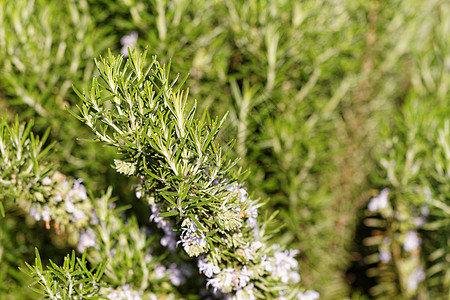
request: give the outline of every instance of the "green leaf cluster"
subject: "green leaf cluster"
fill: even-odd
[[[100,264],[97,268],[88,269],[84,254],[81,259],[75,256],[75,251],[72,251],[72,255],[67,255],[64,259],[63,265],[59,266],[50,260],[46,270],[45,271],[38,251],[39,250],[35,249],[36,256],[34,266],[26,263],[27,269],[20,270],[35,280],[35,284],[40,285],[43,289],[39,289],[29,286],[32,290],[39,294],[46,296],[50,299],[58,300],[61,299],[65,300],[72,299],[106,299],[97,295],[100,287],[100,280],[103,275],[105,267]]]

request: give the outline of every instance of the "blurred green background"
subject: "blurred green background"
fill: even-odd
[[[265,211],[279,210],[278,220],[286,225],[274,241],[301,250],[299,258],[303,286],[320,292],[323,299],[385,299],[445,299],[449,294],[449,268],[450,142],[449,137],[450,87],[450,2],[434,0],[349,1],[189,0],[86,0],[76,1],[36,0],[0,1],[0,108],[12,119],[16,113],[21,120],[35,119],[35,133],[42,133],[50,126],[52,139],[58,143],[51,157],[63,174],[84,178],[84,184],[96,194],[111,185],[122,203],[133,204],[132,182],[126,181],[110,167],[114,153],[107,147],[76,141],[77,137],[91,137],[88,130],[65,110],[80,102],[71,87],[87,88],[95,70],[94,58],[107,52],[120,53],[127,46],[146,49],[164,63],[171,61],[173,76],[190,74],[187,84],[192,99],[197,99],[201,110],[208,108],[213,115],[230,114],[220,139],[225,142],[236,138],[235,155],[242,157],[241,166],[252,170],[246,184],[253,197],[269,199]],[[27,223],[26,213],[11,208],[0,222],[0,299],[34,298],[26,288],[26,278],[16,268],[33,258],[36,245],[44,257],[62,258],[70,244],[42,230],[42,224]],[[389,234],[393,228],[402,233],[403,224],[412,224],[412,214],[406,213],[403,218],[386,219],[383,215],[370,215],[366,209],[368,201],[384,187],[390,187],[394,210],[413,211],[425,204],[430,207],[429,227],[419,229],[425,238],[418,254],[428,275],[415,292],[403,289],[402,254],[386,265],[370,258],[380,249],[371,237]],[[430,202],[423,196],[423,188],[428,188],[433,196]]]

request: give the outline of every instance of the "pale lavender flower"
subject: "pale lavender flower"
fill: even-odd
[[[256,227],[258,224],[257,218],[258,216],[258,211],[256,207],[254,207],[254,204],[257,202],[255,201],[248,206],[246,212],[248,217],[247,222],[246,220],[248,226],[252,228]]]
[[[50,209],[49,207],[45,205],[43,210],[41,214],[42,218],[42,220],[46,221],[50,221]]]
[[[236,300],[255,300],[257,299],[254,294],[255,288],[253,284],[252,283],[243,288],[244,289],[239,289],[231,299]]]
[[[75,208],[74,204],[73,203],[70,198],[66,198],[65,201],[65,208],[68,213],[73,213],[73,212]]]
[[[279,295],[278,300],[286,300],[288,299],[284,296],[287,295],[287,290],[281,290],[280,292],[279,290]]]
[[[380,194],[372,198],[369,203],[368,206],[369,211],[374,212],[381,210],[382,210],[388,207],[388,198],[390,191],[390,189],[386,188],[380,192]]]
[[[247,196],[248,194],[245,188],[241,188],[241,186],[235,183],[226,187],[225,190],[226,190],[232,193],[236,193],[237,194],[240,201],[240,202],[244,202],[247,200]]]
[[[429,215],[430,211],[429,207],[426,205],[422,205],[421,208],[421,214],[426,217],[427,216]]]
[[[420,217],[415,217],[414,220],[414,225],[418,228],[422,227],[426,222],[426,218],[422,216],[418,216]]]
[[[127,47],[128,48],[132,48],[134,47],[136,43],[138,38],[138,34],[136,31],[132,31],[127,35],[123,36],[120,41],[121,45],[122,45],[121,52],[124,56],[124,57],[128,57]]]
[[[392,258],[392,256],[390,252],[385,250],[381,250],[379,254],[380,261],[384,263],[388,263]]]
[[[251,243],[251,244],[247,242],[245,246],[242,248],[243,254],[247,260],[251,260],[254,259],[254,255],[255,251],[262,247],[262,243],[259,241],[255,241]]]
[[[301,281],[301,277],[299,273],[300,272],[295,271],[291,271],[290,273],[289,271],[289,278],[292,283],[297,283]]]
[[[264,255],[261,257],[261,261],[260,263],[263,267],[266,272],[272,272],[273,268],[273,266],[270,259],[266,256],[268,255]]]
[[[150,216],[150,221],[156,222],[159,228],[164,227],[163,226],[162,224],[161,227],[159,227],[160,224],[164,222],[164,220],[163,218],[158,216],[158,215],[160,212],[159,208],[157,204],[150,204],[150,207],[152,212]]]
[[[99,220],[95,209],[92,209],[91,212],[91,216],[92,216],[90,220],[90,223],[93,225],[97,225],[99,224]]]
[[[62,194],[59,192],[57,192],[55,197],[54,198],[57,202],[61,202],[63,199]]]
[[[147,264],[151,262],[153,259],[153,257],[150,252],[145,256],[144,260]]]
[[[76,179],[78,180],[74,180],[74,182],[72,188],[69,192],[67,196],[70,200],[73,196],[77,196],[79,199],[83,200],[86,200],[87,198],[87,194],[85,186],[82,184],[83,180],[81,179]]]
[[[162,246],[167,247],[170,251],[174,252],[175,251],[177,242],[176,241],[176,233],[177,232],[173,231],[172,227],[170,227],[168,226],[163,228],[165,235],[161,238],[160,243]]]
[[[412,230],[407,232],[404,239],[403,246],[404,250],[409,252],[414,250],[418,248],[420,246],[421,242],[421,240],[416,231],[415,231]]]
[[[185,283],[186,282],[186,278],[183,275],[182,271],[179,269],[175,263],[172,263],[169,267],[167,271],[169,275],[169,278],[172,283],[174,286],[178,286]]]
[[[174,252],[177,244],[176,239],[176,233],[173,229],[172,225],[168,221],[164,220],[164,218],[157,216],[160,212],[159,208],[157,204],[150,204],[150,207],[152,212],[150,217],[150,221],[152,221],[156,223],[158,228],[163,229],[165,235],[162,237],[160,242],[162,246],[167,247],[168,247],[170,251]]]
[[[422,267],[423,266],[418,266],[409,276],[408,278],[407,285],[408,290],[413,291],[415,291],[417,288],[419,283],[423,281],[425,279],[426,275]]]
[[[246,266],[244,266],[240,272],[239,275],[239,287],[241,288],[245,287],[250,280],[252,275],[250,271],[248,270]]]
[[[122,286],[119,288],[110,292],[107,296],[108,299],[113,300],[142,300],[141,296],[143,292],[140,292],[130,289],[129,284]]]
[[[69,182],[65,179],[64,178],[61,182],[61,186],[64,188],[70,187],[69,186]]]
[[[248,194],[245,188],[239,188],[238,190],[238,194],[241,202],[243,202],[247,201],[248,198],[247,197]]]
[[[75,222],[85,217],[86,216],[84,212],[82,210],[76,209],[75,209],[72,215],[71,220],[73,222]]]
[[[250,245],[251,244],[247,242],[247,243],[243,248],[243,253],[246,259],[249,260],[253,259],[254,258],[253,253],[254,251]]]
[[[280,278],[282,282],[286,284],[290,281],[296,282],[300,281],[300,277],[296,271],[298,267],[298,263],[294,256],[298,254],[298,250],[288,250],[284,251],[276,251],[273,255],[273,257],[269,259],[271,262],[271,269],[272,275],[276,278]],[[285,275],[288,274],[288,276]]]
[[[208,289],[210,285],[211,286],[212,286],[214,294],[215,292],[216,294],[218,290],[221,291],[223,285],[221,279],[217,277],[212,278],[208,279],[207,280],[206,288]]]
[[[235,270],[232,268],[227,268],[223,270],[215,277],[210,279],[207,279],[207,289],[210,285],[214,288],[214,292],[217,292],[217,290],[227,293],[232,291],[234,285],[237,286],[238,282],[238,278],[236,277]]]
[[[219,266],[214,265],[213,263],[202,257],[198,259],[198,266],[200,273],[202,273],[207,277],[211,278],[214,274],[218,274],[221,270]]]
[[[52,180],[47,176],[43,178],[42,183],[44,185],[50,185],[52,184]]]
[[[189,227],[182,227],[182,233],[180,237],[180,241],[177,242],[177,244],[182,243],[185,250],[188,255],[193,256],[197,256],[202,253],[206,250],[207,242],[203,232],[200,232],[192,221]]]
[[[96,236],[94,231],[90,228],[89,228],[85,231],[80,233],[79,238],[79,240],[77,245],[77,249],[81,254],[87,248],[95,246],[96,242]]]
[[[261,248],[264,245],[259,241],[254,241],[253,243],[252,241],[251,247],[253,251],[255,251]]]
[[[297,295],[297,299],[300,300],[314,300],[319,299],[320,295],[317,291],[313,290],[309,290],[303,293],[301,292]]]
[[[136,198],[140,199],[142,196],[142,191],[141,190],[137,190],[136,193]]]
[[[41,215],[38,208],[35,206],[31,206],[30,209],[29,214],[33,217],[34,217],[35,220],[38,221],[41,219]]]
[[[167,273],[166,274],[166,269],[163,265],[159,264],[156,264],[155,267],[153,274],[155,275],[156,279],[161,279],[165,277]]]

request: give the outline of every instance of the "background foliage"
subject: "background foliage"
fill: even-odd
[[[73,108],[79,101],[71,86],[86,87],[94,73],[94,58],[111,48],[113,53],[119,53],[124,44],[155,54],[164,63],[171,61],[173,73],[190,74],[186,84],[202,111],[206,106],[214,116],[230,112],[220,138],[224,143],[236,137],[235,155],[243,158],[240,163],[253,172],[247,179],[249,190],[262,199],[271,198],[265,209],[281,211],[279,217],[286,225],[277,237],[279,243],[301,250],[299,257],[303,285],[321,292],[323,299],[340,299],[351,296],[442,298],[449,294],[448,254],[449,196],[448,188],[450,161],[449,138],[450,4],[444,0],[342,1],[252,1],[154,0],[17,1],[1,0],[0,5],[0,106],[12,123],[16,113],[20,120],[35,120],[34,131],[42,135],[50,127],[49,142],[58,142],[49,156],[61,172],[75,178],[83,178],[87,188],[95,193],[112,185],[120,203],[136,205],[130,187],[134,182],[127,182],[110,167],[114,155],[112,149],[74,140],[78,137],[91,137],[86,128],[68,114],[64,107]],[[25,276],[16,268],[34,259],[34,246],[39,248],[42,258],[60,262],[73,244],[29,220],[28,212],[6,205],[6,217],[1,220],[0,245],[0,297],[30,298]],[[422,237],[421,247],[417,253],[396,252],[392,243],[393,260],[386,264],[377,260],[383,236],[398,239],[400,247],[408,230],[417,230]],[[404,289],[405,273],[402,266],[410,255],[419,257],[428,277],[413,294]],[[392,218],[392,213],[366,211],[369,200],[384,188],[390,188],[391,209],[402,218]],[[418,228],[414,220],[423,204],[430,208],[426,226]],[[121,37],[137,32],[137,40],[126,43]],[[147,222],[149,214],[136,215],[138,223]],[[432,196],[428,198],[422,191],[426,188]]]

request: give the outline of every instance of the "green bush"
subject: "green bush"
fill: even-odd
[[[106,55],[106,50],[127,55],[126,46],[157,55],[160,62],[170,66],[170,77],[189,75],[185,84],[201,112],[207,107],[211,116],[228,114],[216,139],[222,145],[233,139],[237,141],[228,156],[240,159],[239,166],[252,172],[244,179],[253,199],[268,199],[263,208],[270,215],[275,211],[285,227],[280,229],[275,221],[267,230],[278,230],[271,240],[289,248],[300,249],[298,258],[303,287],[317,290],[325,300],[355,297],[445,298],[448,292],[448,241],[445,230],[448,225],[448,149],[449,26],[450,5],[443,0],[371,1],[203,1],[199,0],[25,1],[1,1],[0,52],[0,106],[7,114],[2,128],[19,128],[14,115],[22,122],[34,120],[33,133],[42,136],[51,128],[44,148],[56,141],[46,160],[67,177],[69,191],[79,177],[96,200],[111,185],[119,206],[132,205],[123,215],[137,219],[136,229],[146,225],[150,212],[146,203],[136,200],[129,188],[140,180],[125,180],[110,166],[115,159],[121,159],[112,147],[102,147],[76,138],[92,139],[91,133],[66,111],[75,111],[80,101],[71,85],[86,89],[96,70],[93,58]],[[0,294],[25,298],[27,279],[16,269],[34,258],[34,248],[38,247],[44,262],[51,258],[57,265],[76,243],[79,228],[69,226],[58,235],[52,231],[37,235],[42,229],[28,215],[27,203],[36,198],[35,191],[18,195],[7,189],[1,193],[6,216],[2,220],[0,258],[5,267],[0,269]],[[417,232],[421,246],[413,251],[401,250],[407,232]],[[389,187],[388,211],[368,210],[367,204],[387,199],[376,195]],[[416,289],[407,289],[408,278],[420,265],[425,275]],[[12,169],[2,169],[2,180],[17,171],[27,183],[27,167],[19,164]],[[419,228],[414,220],[425,217],[421,211],[424,204],[429,211],[426,223]],[[390,263],[380,261],[380,253],[390,252]],[[116,235],[119,240],[127,239],[125,232]],[[64,208],[58,225],[63,227]],[[121,164],[122,173],[127,171],[127,164]],[[99,256],[96,262],[112,259]],[[26,153],[31,145],[23,145]]]

